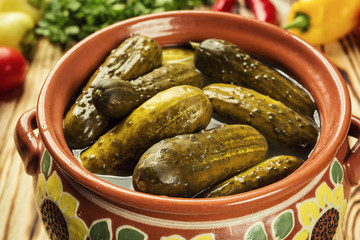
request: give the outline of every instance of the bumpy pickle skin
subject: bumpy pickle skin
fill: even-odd
[[[133,178],[133,182],[134,188],[138,191],[159,195],[164,195],[174,197],[191,197],[198,193],[204,189],[224,180],[264,160],[268,150],[268,146],[264,137],[255,129],[247,125],[223,125],[216,128],[191,134],[186,134],[163,140],[149,148],[142,156],[134,171]]]
[[[111,119],[99,111],[94,105],[92,99],[93,90],[97,82],[105,78],[129,80],[134,79],[148,72],[161,65],[162,57],[161,46],[154,40],[145,36],[135,36],[127,39],[123,42],[115,49],[111,53],[96,71],[92,75],[75,102],[65,116],[64,121],[64,132],[65,138],[70,148],[75,149],[80,149],[88,146],[109,128]]]
[[[189,85],[201,88],[203,85],[201,74],[192,67],[186,65],[173,63],[175,64],[168,64],[155,69],[152,71],[134,80],[126,81],[119,79],[109,79],[100,81],[96,86],[93,93],[93,101],[96,108],[109,117],[119,118],[124,116],[150,98],[159,92],[175,86],[185,85]]]
[[[308,93],[297,84],[283,77],[276,71],[270,68],[261,62],[253,58],[234,44],[223,40],[215,39],[208,39],[201,42],[196,50],[194,60],[196,68],[212,82],[232,83],[241,86],[252,89],[281,102],[292,109],[296,109],[301,114],[312,117],[316,108],[314,101]]]
[[[319,129],[313,121],[299,114],[279,101],[270,98],[253,90],[230,84],[218,83],[214,83],[203,88],[204,93],[209,98],[213,108],[214,114],[234,123],[247,124],[252,126],[265,136],[267,140],[273,144],[290,149],[305,150],[311,149],[316,145]]]
[[[209,198],[227,196],[241,193],[264,187],[271,184],[276,182],[284,178],[289,175],[297,169],[302,165],[303,161],[297,157],[285,155],[276,156],[266,160],[246,170],[237,175],[230,178],[216,185],[211,187],[200,194],[196,197]]]
[[[116,126],[102,136],[91,146],[80,155],[81,162],[86,168],[95,173],[118,175],[131,175],[135,166],[143,153],[154,144],[163,139],[175,136],[179,134],[195,132],[205,128],[211,120],[212,114],[212,108],[208,99],[199,88],[187,85],[176,86],[158,93],[133,111]]]

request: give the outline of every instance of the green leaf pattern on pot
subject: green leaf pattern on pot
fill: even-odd
[[[267,235],[265,231],[264,226],[262,222],[260,222],[253,225],[249,228],[245,234],[244,240],[268,240]]]
[[[334,185],[336,184],[340,184],[342,182],[343,178],[343,170],[338,160],[334,160],[331,166],[331,179]]]
[[[147,240],[148,238],[147,234],[146,234],[138,229],[133,227],[129,225],[125,225],[120,227],[119,227],[116,234],[117,238],[115,239],[120,240]]]
[[[52,164],[52,160],[50,155],[48,151],[46,150],[45,150],[42,157],[41,162],[41,172],[47,176],[48,176],[51,169]]]
[[[335,157],[330,169],[330,178],[333,183],[334,187],[330,188],[326,182],[321,183],[316,190],[315,194],[316,196],[297,204],[298,214],[298,218],[303,228],[295,235],[294,240],[319,239],[332,239],[341,223],[345,214],[347,206],[347,202],[344,198],[344,193],[343,186],[341,183],[343,179],[343,170],[337,159]]]
[[[273,238],[276,239],[284,239],[290,234],[294,227],[294,214],[292,210],[288,210],[279,214],[274,220],[272,226]]]
[[[111,220],[109,219],[99,219],[101,220],[94,221],[91,226],[90,228],[89,237],[90,235],[90,240],[110,240],[112,239]]]

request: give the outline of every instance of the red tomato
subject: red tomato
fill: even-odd
[[[6,91],[11,90],[21,85],[24,80],[26,72],[27,65],[25,59],[21,53],[11,48],[7,47],[0,47],[0,91]]]

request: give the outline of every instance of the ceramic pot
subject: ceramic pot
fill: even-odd
[[[339,73],[324,55],[305,42],[278,27],[234,14],[196,11],[179,11],[143,16],[120,22],[97,32],[79,43],[67,52],[49,73],[39,96],[37,107],[25,112],[18,121],[15,134],[16,145],[24,163],[27,173],[33,176],[36,200],[40,216],[51,239],[159,239],[163,240],[258,239],[309,239],[317,234],[331,238],[339,227],[345,214],[351,187],[357,184],[360,178],[359,141],[350,150],[347,136],[360,137],[360,119],[351,116],[350,98],[344,81]],[[64,139],[62,120],[70,100],[86,79],[100,64],[109,52],[125,39],[136,34],[146,35],[155,39],[162,45],[182,44],[190,41],[199,41],[209,38],[220,38],[234,43],[249,53],[275,64],[293,75],[311,93],[317,105],[321,122],[320,138],[314,150],[304,164],[287,178],[265,187],[242,194],[211,199],[187,199],[158,196],[132,191],[102,180],[84,168],[71,152]],[[39,130],[39,135],[35,135],[35,129]]]

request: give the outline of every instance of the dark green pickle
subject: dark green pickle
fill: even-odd
[[[135,36],[129,38],[122,42],[118,48],[114,49],[102,64],[93,74],[74,103],[66,114],[64,120],[64,130],[65,138],[70,148],[75,149],[79,149],[87,147],[109,128],[111,122],[110,118],[99,111],[94,105],[92,99],[92,95],[95,84],[103,79],[116,79],[120,78],[124,80],[129,80],[134,79],[148,72],[161,65],[162,57],[162,53],[161,48],[157,42],[152,39],[145,36]]]
[[[316,108],[311,96],[302,88],[297,84],[283,77],[276,71],[270,68],[263,63],[255,59],[232,43],[223,40],[215,39],[207,39],[200,43],[200,45],[196,48],[194,60],[196,68],[212,82],[217,82],[230,83],[246,87],[268,96],[276,100],[280,101],[287,106],[297,111],[301,114],[312,117]]]
[[[97,109],[104,114],[109,117],[114,118],[120,118],[126,115],[130,112],[135,108],[141,104],[140,100],[140,96],[136,90],[133,87],[129,81],[118,79],[105,79],[97,83],[92,94],[94,104]]]
[[[103,113],[108,116],[115,118],[119,118],[124,116],[150,98],[156,94],[171,87],[182,85],[190,85],[201,88],[203,85],[203,81],[200,73],[190,66],[182,64],[167,64],[152,71],[132,81],[124,81],[120,79],[109,79],[98,82],[93,93],[93,97],[94,105]]]

